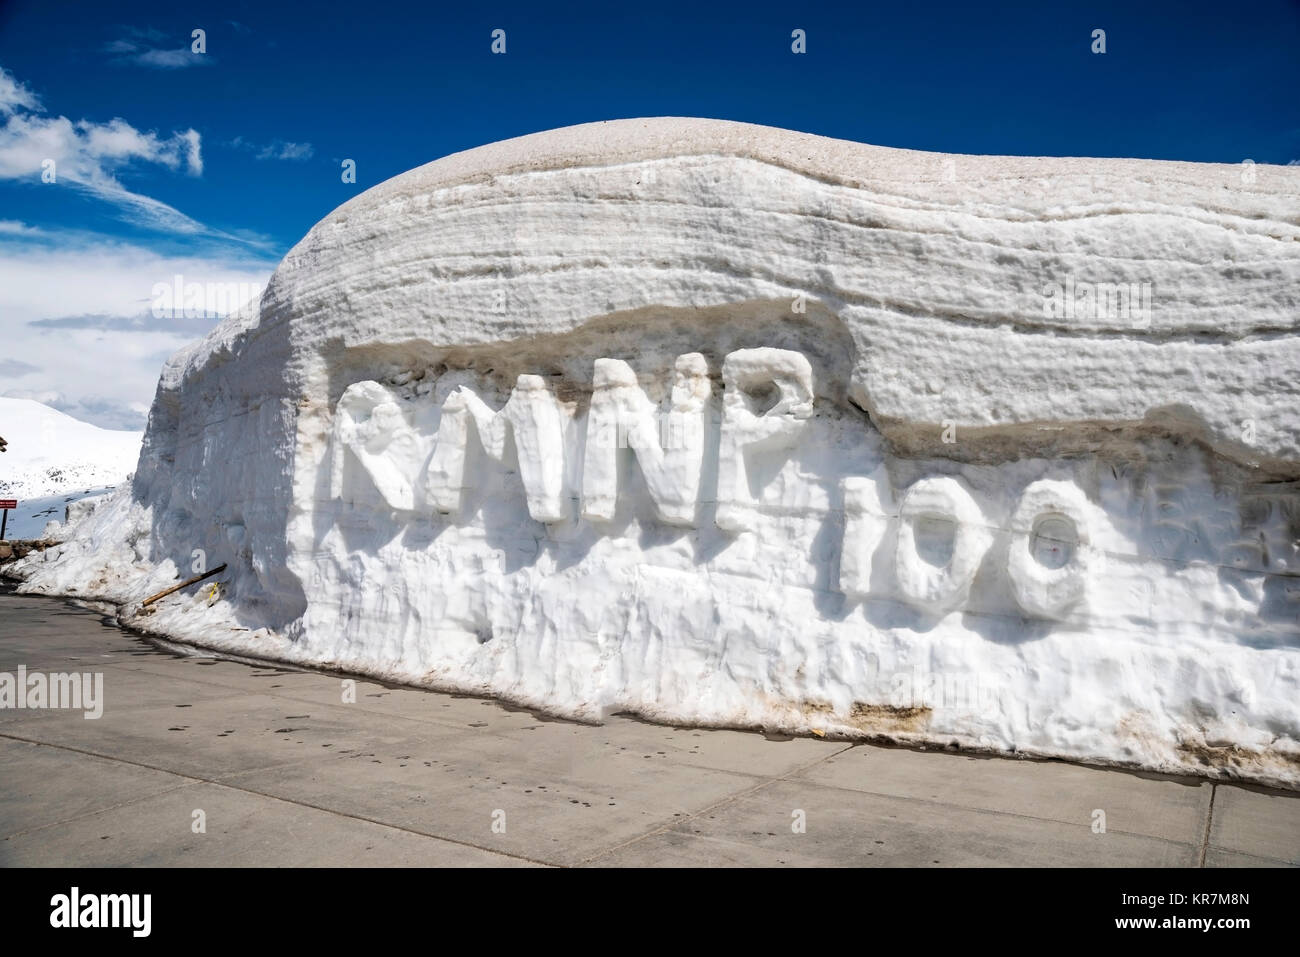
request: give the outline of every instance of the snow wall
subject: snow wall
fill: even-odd
[[[951,156],[885,149],[743,124],[689,119],[606,122],[542,133],[454,155],[381,183],[328,215],[283,259],[258,307],[232,318],[165,366],[133,485],[66,532],[66,543],[19,567],[27,589],[115,601],[124,623],[215,649],[496,696],[585,720],[627,710],[655,719],[983,748],[1300,785],[1300,405],[1300,169],[1142,161]],[[195,586],[141,611],[144,596],[224,561],[220,587]]]

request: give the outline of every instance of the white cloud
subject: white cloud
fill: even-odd
[[[185,142],[186,159],[190,173],[196,176],[202,175],[203,165],[201,154],[201,141],[199,133],[191,128],[179,134]]]
[[[115,62],[128,63],[155,69],[178,69],[194,66],[206,65],[213,62],[206,53],[200,54],[193,53],[189,36],[184,37],[181,47],[156,46],[169,41],[175,42],[176,38],[150,28],[128,28],[125,36],[110,42],[103,49],[114,56]]]
[[[300,161],[309,159],[316,153],[312,143],[300,143],[276,139],[265,145],[259,145],[243,139],[243,137],[237,137],[228,144],[233,148],[253,153],[258,160],[277,160]]]
[[[37,373],[41,371],[39,367],[19,360],[4,358],[0,358],[0,377],[7,379],[16,379],[33,373]]]
[[[19,82],[0,66],[0,116],[9,116],[18,109],[31,110],[40,110],[40,101],[31,90]]]
[[[54,161],[55,184],[66,183],[120,207],[129,219],[146,226],[189,233],[209,232],[208,228],[168,205],[128,189],[116,178],[117,171],[134,162],[158,164],[173,170],[187,169],[194,176],[202,171],[200,139],[196,130],[185,130],[166,137],[138,130],[119,117],[104,124],[28,114],[13,114],[0,127],[0,180],[28,180],[40,184],[44,161]]]
[[[145,50],[129,58],[138,65],[162,69],[177,69],[195,65],[200,65],[211,62],[205,54],[194,54],[187,48],[179,49],[155,49]]]
[[[65,231],[47,231],[43,240],[0,236],[0,340],[5,343],[5,359],[15,363],[0,386],[0,393],[18,397],[37,397],[69,413],[105,427],[140,428],[153,397],[164,358],[202,334],[201,323],[178,318],[173,332],[163,320],[137,321],[149,310],[155,285],[183,277],[185,282],[265,285],[275,263],[254,257],[161,254],[139,246],[95,235]],[[98,321],[48,321],[93,315]]]
[[[27,182],[35,189],[73,188],[113,205],[122,217],[169,233],[171,249],[181,240],[190,253],[167,254],[102,234],[0,218],[0,342],[4,343],[0,390],[14,396],[35,397],[88,421],[114,428],[142,428],[164,358],[206,332],[215,321],[180,316],[174,321],[157,318],[150,311],[156,286],[176,282],[221,286],[264,286],[274,266],[261,236],[225,234],[196,221],[165,203],[126,188],[117,177],[122,171],[147,166],[198,176],[203,168],[201,137],[193,128],[165,134],[139,129],[120,117],[103,122],[49,115],[29,89],[0,67],[0,181]],[[41,183],[42,160],[55,161],[56,181],[53,185]]]
[[[275,141],[258,153],[258,159],[299,160],[309,159],[314,153],[314,147],[309,143],[300,143]]]
[[[120,117],[101,122],[46,115],[25,104],[37,102],[26,88],[0,67],[0,101],[8,104],[0,130],[0,180],[28,181],[42,186],[43,163],[54,161],[55,186],[62,183],[84,190],[96,198],[114,204],[128,220],[150,228],[187,234],[204,234],[239,239],[206,226],[166,204],[126,188],[116,174],[134,164],[152,164],[194,176],[202,175],[203,165],[200,133],[191,128],[164,135],[138,129]]]

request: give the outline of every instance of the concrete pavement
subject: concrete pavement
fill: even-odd
[[[340,676],[165,653],[85,610],[57,600],[0,593],[0,672],[103,672],[106,704],[102,718],[86,721],[80,711],[0,709],[0,865],[859,865],[1284,866],[1300,863],[1300,794],[1084,767],[728,731],[663,727],[617,716],[600,728],[547,719],[494,701],[356,682],[355,703],[344,703]],[[1094,832],[1095,811],[1105,811],[1105,833]]]

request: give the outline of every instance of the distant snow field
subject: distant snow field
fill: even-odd
[[[49,520],[63,521],[66,503],[104,492],[123,482],[135,469],[143,436],[142,432],[109,430],[83,422],[34,400],[0,397],[0,434],[7,443],[7,450],[0,454],[0,497],[17,499],[20,507],[10,512],[6,536],[11,539],[37,537]]]

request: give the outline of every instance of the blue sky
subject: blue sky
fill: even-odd
[[[261,283],[283,253],[328,211],[370,185],[449,153],[528,132],[620,116],[686,115],[736,119],[889,146],[968,153],[1101,156],[1284,164],[1300,158],[1300,4],[1293,0],[1236,3],[953,3],[491,4],[450,9],[436,3],[153,3],[90,3],[0,1],[0,288],[0,394],[35,396],[99,425],[141,427],[162,359],[211,322],[149,318],[151,288],[181,271],[188,281]],[[41,159],[57,155],[57,182],[41,183]],[[189,53],[194,28],[206,30],[206,54]],[[807,54],[790,52],[794,28],[807,31]],[[357,185],[339,179],[344,157],[357,163]],[[506,30],[506,55],[489,51],[494,28]],[[1106,54],[1091,52],[1093,29],[1106,30]]]

